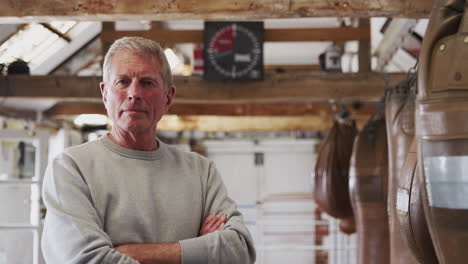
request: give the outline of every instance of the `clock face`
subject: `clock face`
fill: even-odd
[[[205,79],[212,80],[261,80],[263,77],[263,22],[205,22],[205,40],[204,75]]]

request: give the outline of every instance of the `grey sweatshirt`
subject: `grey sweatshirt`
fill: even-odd
[[[116,251],[112,248],[122,244],[135,243],[150,243],[179,242],[182,249],[182,263],[253,263],[255,259],[255,252],[250,234],[236,205],[228,196],[219,174],[212,162],[197,154],[183,151],[160,142],[158,150],[148,152],[126,149],[114,143],[106,135],[101,139],[68,149],[52,161],[47,168],[43,186],[43,198],[47,211],[42,239],[42,249],[46,262],[52,264],[78,263],[83,264],[105,264],[109,263],[130,264],[139,262]],[[220,212],[226,214],[228,219],[223,230],[198,237],[199,230],[205,218]]]

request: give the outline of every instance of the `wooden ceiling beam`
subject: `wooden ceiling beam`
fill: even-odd
[[[36,120],[38,116],[36,112],[28,110],[17,109],[3,106],[0,106],[0,117],[3,117],[11,119],[26,120]]]
[[[264,36],[264,42],[283,42],[292,41],[296,42],[303,41],[333,41],[337,42],[342,41],[350,41],[354,40],[363,41],[370,41],[370,26],[365,26],[361,27],[348,27],[326,28],[299,28],[277,29],[265,29]],[[101,39],[103,43],[111,43],[120,38],[128,36],[137,36],[152,39],[166,44],[193,43],[203,43],[203,30],[178,30],[156,29],[137,31],[124,31],[108,30],[104,29],[101,33]]]
[[[371,43],[370,38],[371,34],[370,30],[366,33],[370,40],[360,40],[359,43],[358,53],[359,67],[359,72],[370,72],[372,71],[371,62]],[[367,19],[359,19],[359,26],[365,26],[370,27],[370,19],[365,18]]]
[[[103,103],[94,102],[74,102],[72,103],[59,103],[51,107],[50,109],[46,110],[43,114],[48,117],[66,116],[70,116],[85,114],[98,114],[107,115],[107,113]]]
[[[236,1],[226,0],[219,0],[215,1],[205,0],[200,1],[186,0],[159,1],[129,0],[116,1],[112,0],[89,1],[73,0],[13,1],[9,0],[0,0],[0,23],[48,22],[57,20],[98,21],[141,20],[173,20],[178,19],[227,20],[277,18],[328,17],[374,17],[378,16],[393,17],[424,18],[428,17],[435,0],[337,0],[333,1],[327,0],[240,0]]]
[[[69,43],[72,41],[70,37],[65,34],[64,34],[60,31],[48,23],[40,23],[42,26],[62,39]]]
[[[288,72],[286,73],[266,73],[264,81],[250,82],[226,82],[206,81],[198,76],[185,77],[177,76],[173,79],[177,89],[175,102],[182,103],[237,104],[242,103],[297,103],[326,102],[332,99],[346,101],[358,100],[363,101],[376,101],[382,96],[384,89],[384,79],[387,78],[390,86],[394,86],[406,77],[405,73],[386,74],[378,73],[347,73],[343,74],[318,72]],[[66,100],[75,100],[90,99],[100,101],[101,96],[99,86],[102,77],[52,76],[9,76],[0,78],[0,96],[24,98],[43,98]]]
[[[264,65],[264,70],[268,72],[284,72],[297,71],[301,71],[305,72],[306,71],[320,71],[321,69],[319,64],[312,64],[292,65],[278,65],[270,64],[268,65]]]
[[[370,40],[370,36],[367,34],[370,30],[370,26],[364,26],[362,27],[347,27],[325,28],[301,28],[293,29],[289,28],[281,29],[266,29],[264,34],[265,42],[276,42],[299,41],[333,41],[337,42],[341,41],[362,40]]]
[[[177,103],[170,107],[169,114],[184,116],[218,115],[223,116],[302,116],[311,115],[324,116],[326,115],[331,116],[332,112],[330,104],[320,103],[294,104],[185,104]],[[89,103],[84,102],[80,103],[61,103],[57,104],[43,113],[47,117],[51,117],[86,114],[102,114],[106,115],[106,109],[102,103]],[[347,107],[352,115],[363,115],[368,116],[376,110],[375,104],[363,104],[359,108]]]
[[[162,118],[158,124],[158,130],[167,130],[178,131],[197,130],[211,132],[215,132],[222,131],[226,132],[245,131],[322,131],[329,130],[333,124],[333,120],[331,116],[283,116],[244,116],[240,117],[226,116],[183,116],[167,115]],[[358,116],[356,120],[358,128],[361,129],[368,120],[370,116]]]
[[[333,117],[330,104],[267,104],[243,105],[231,104],[227,105],[185,104],[176,104],[171,107],[169,114],[164,116],[158,125],[158,129],[163,130],[173,130],[177,131],[190,130],[213,131],[293,131],[297,130],[306,131],[323,131],[331,128]],[[60,103],[43,113],[45,117],[51,119],[62,118],[69,115],[90,114],[107,114],[102,103]],[[365,123],[376,109],[376,104],[364,104],[358,110],[348,106],[352,116],[357,122],[358,127],[362,128]]]

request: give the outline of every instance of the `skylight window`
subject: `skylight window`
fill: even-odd
[[[44,56],[48,56],[56,51],[57,44],[65,45],[66,41],[40,24],[33,23],[26,26],[11,37],[0,46],[0,63],[5,63],[7,64],[16,60],[21,59],[29,63],[30,67],[35,64],[35,60]],[[53,22],[49,24],[61,33],[65,34],[76,25],[76,22],[70,21],[63,22]]]
[[[77,22],[73,21],[53,21],[55,22],[51,22],[50,25],[60,31],[61,33],[66,34],[71,28],[77,24]]]

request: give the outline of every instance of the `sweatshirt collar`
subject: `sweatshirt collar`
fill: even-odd
[[[115,143],[109,138],[108,133],[100,138],[100,140],[105,147],[114,152],[122,156],[130,158],[148,160],[153,160],[160,159],[162,156],[166,147],[168,147],[164,143],[157,139],[159,147],[155,150],[151,151],[146,151],[136,150],[125,148]]]

